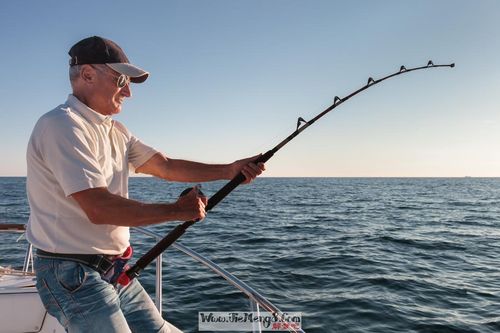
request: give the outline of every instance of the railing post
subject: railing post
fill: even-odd
[[[157,257],[156,262],[156,280],[155,278],[156,283],[155,300],[156,306],[160,314],[162,313],[162,254],[161,254]]]
[[[24,260],[23,269],[24,272],[27,273],[29,272],[30,265],[31,263],[31,272],[34,272],[32,261],[33,256],[32,255],[32,244],[30,243],[28,243],[28,249],[25,256]]]
[[[259,305],[254,299],[250,298],[249,297],[250,307],[250,311],[257,314],[258,317],[260,317],[260,309]],[[253,321],[252,324],[252,332],[255,333],[262,333],[262,326],[260,321]]]

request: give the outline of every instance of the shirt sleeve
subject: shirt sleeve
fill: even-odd
[[[66,196],[87,189],[101,187],[107,187],[107,183],[97,159],[95,146],[93,146],[91,138],[69,117],[60,117],[63,119],[50,119],[53,121],[46,121],[38,139],[42,158],[60,185]]]
[[[155,149],[147,145],[142,142],[137,138],[135,136],[131,135],[129,143],[129,153],[128,157],[129,159],[129,163],[136,169],[138,168],[146,162],[152,157],[159,152]]]

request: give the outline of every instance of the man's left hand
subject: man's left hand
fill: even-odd
[[[251,182],[265,170],[265,164],[261,162],[257,163],[253,163],[257,158],[261,156],[261,154],[255,156],[235,161],[230,165],[232,170],[232,178],[240,172],[245,176],[245,180],[242,184],[247,184]]]

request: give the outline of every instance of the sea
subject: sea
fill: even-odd
[[[190,227],[178,242],[205,256],[252,287],[284,312],[301,312],[302,328],[311,333],[464,332],[486,333],[500,331],[500,178],[460,178],[259,178],[251,184],[238,187],[213,209],[204,220]],[[186,332],[198,332],[198,312],[250,311],[249,303],[244,295],[210,270],[172,247],[164,253],[163,314],[165,318]],[[0,178],[0,223],[27,223],[29,214],[24,178]],[[170,183],[152,178],[130,178],[130,198],[147,202],[173,202],[189,184]],[[21,267],[27,242],[19,234],[0,233],[0,266]],[[154,240],[133,231],[132,240],[137,258],[154,245]],[[154,293],[154,264],[143,272],[139,278],[149,292]],[[202,190],[209,197],[226,183],[218,181],[204,184]],[[169,222],[151,227],[155,231],[166,235],[178,222]]]

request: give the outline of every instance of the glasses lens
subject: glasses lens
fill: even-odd
[[[122,74],[117,79],[117,86],[120,88],[122,88],[129,83],[129,79],[126,75]]]

